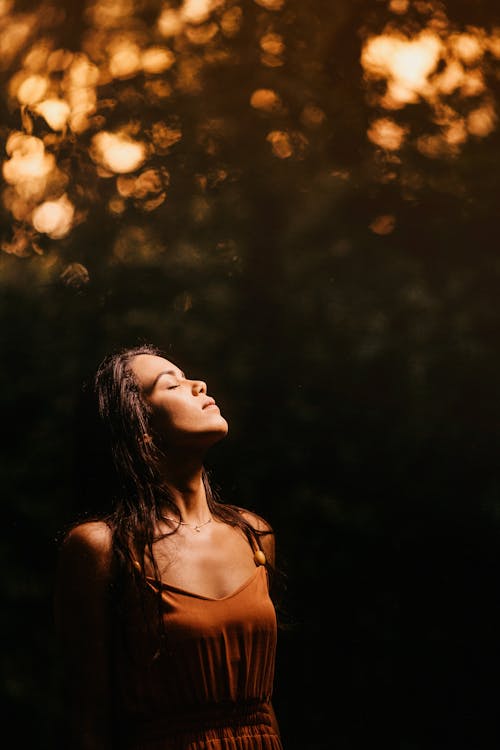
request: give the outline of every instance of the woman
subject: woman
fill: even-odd
[[[274,571],[274,535],[268,523],[254,513],[221,502],[211,487],[203,463],[206,451],[228,433],[227,423],[203,381],[188,379],[182,371],[151,345],[125,350],[106,358],[97,371],[95,382],[99,413],[108,427],[119,488],[112,513],[102,518],[78,523],[67,533],[61,546],[56,597],[56,617],[63,649],[69,716],[70,750],[281,750],[282,746],[271,699],[274,671],[277,626],[276,609],[269,593]]]

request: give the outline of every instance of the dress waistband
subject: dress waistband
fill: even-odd
[[[190,710],[167,714],[163,713],[157,716],[135,722],[131,733],[137,739],[141,738],[151,740],[182,734],[198,733],[201,731],[231,729],[261,725],[273,726],[272,713],[269,701],[257,699],[233,702],[221,702],[194,707]],[[126,732],[130,738],[130,728],[126,728]]]

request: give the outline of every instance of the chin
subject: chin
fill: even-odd
[[[221,418],[221,424],[218,428],[213,430],[210,434],[214,441],[214,443],[224,438],[227,434],[229,430],[229,426],[225,419]]]

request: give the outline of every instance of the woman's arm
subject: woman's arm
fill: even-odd
[[[63,738],[63,748],[70,750],[111,750],[110,651],[111,622],[110,617],[110,591],[112,548],[111,530],[104,522],[88,522],[79,525],[69,532],[61,548],[58,567],[55,596],[55,616],[64,670],[63,697],[67,714],[67,732],[69,736]]]

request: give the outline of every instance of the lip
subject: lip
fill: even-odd
[[[213,398],[209,398],[205,403],[202,408],[203,410],[210,407],[214,407],[218,408],[218,407],[214,399]]]

